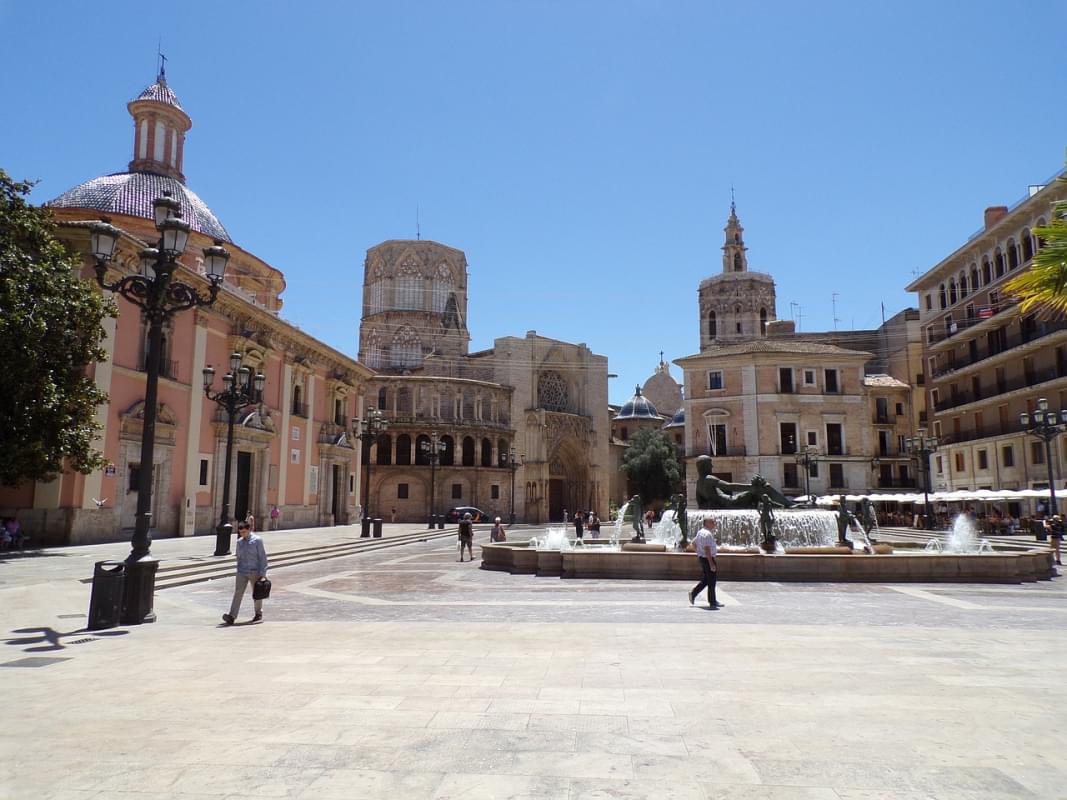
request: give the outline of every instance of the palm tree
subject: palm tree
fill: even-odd
[[[1026,313],[1035,310],[1048,314],[1067,313],[1067,199],[1055,204],[1051,221],[1048,225],[1036,228],[1032,232],[1039,237],[1040,247],[1033,256],[1031,268],[1005,284],[1005,290],[1019,299],[1021,312]],[[1067,176],[1058,179],[1067,182]]]

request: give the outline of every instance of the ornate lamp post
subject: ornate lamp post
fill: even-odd
[[[369,506],[370,492],[370,475],[371,469],[370,446],[380,434],[388,428],[389,421],[385,418],[381,411],[372,407],[368,409],[366,417],[362,419],[358,418],[353,418],[353,428],[362,444],[362,452],[367,453],[364,500],[363,505],[363,517],[366,521],[371,518]]]
[[[148,351],[146,355],[146,381],[135,528],[131,543],[131,552],[126,561],[126,576],[121,621],[127,625],[156,621],[153,606],[154,584],[158,561],[150,555],[155,431],[163,324],[170,317],[184,310],[215,303],[230,254],[218,243],[203,250],[205,266],[210,283],[207,295],[203,295],[194,287],[174,279],[178,259],[185,251],[191,226],[181,218],[179,202],[166,193],[153,201],[155,224],[161,236],[156,246],[142,250],[140,254],[141,273],[123,276],[113,283],[107,283],[107,266],[114,255],[121,231],[105,219],[90,226],[91,246],[97,282],[104,289],[118,294],[141,309],[148,322]]]
[[[938,439],[934,437],[927,437],[925,429],[919,429],[917,436],[906,439],[905,444],[906,449],[917,463],[918,468],[923,472],[924,509],[924,528],[928,530],[932,527],[932,514],[929,498],[930,488],[930,455],[938,449]]]
[[[1055,485],[1054,471],[1051,453],[1051,443],[1058,436],[1067,429],[1067,409],[1062,409],[1058,412],[1049,411],[1047,398],[1039,398],[1037,408],[1032,415],[1025,412],[1020,413],[1020,422],[1026,432],[1042,440],[1045,447],[1045,459],[1048,471],[1048,483],[1050,494],[1049,512],[1052,516],[1058,513]]]
[[[438,433],[434,430],[430,435],[429,441],[422,441],[419,448],[429,460],[431,468],[431,483],[430,502],[428,514],[428,528],[433,529],[436,521],[435,506],[435,490],[436,484],[435,471],[440,459],[440,455],[447,447],[445,442],[441,441]]]
[[[235,352],[230,356],[230,371],[223,376],[224,390],[217,392],[211,392],[216,370],[210,365],[203,369],[203,383],[206,396],[224,409],[227,414],[227,439],[226,443],[222,506],[219,523],[216,529],[215,557],[229,555],[232,529],[229,518],[231,469],[234,425],[238,412],[261,401],[265,378],[261,372],[253,376],[250,368],[242,365],[242,354]]]
[[[810,484],[811,469],[819,460],[819,454],[814,448],[808,447],[803,452],[795,454],[795,460],[798,465],[803,467],[805,479],[805,490],[807,497],[807,503],[810,507],[814,505],[811,497]]]
[[[881,460],[879,456],[875,456],[870,459],[871,468],[875,475],[875,479],[872,483],[872,488],[881,488],[881,481],[880,472]]]
[[[509,522],[509,527],[515,524],[515,478],[518,467],[524,463],[525,458],[525,454],[517,456],[513,445],[508,452],[500,454],[500,459],[501,465],[509,468],[511,475],[511,492]]]

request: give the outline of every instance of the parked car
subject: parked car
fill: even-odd
[[[490,521],[489,516],[484,512],[474,507],[456,507],[449,510],[446,518],[448,522],[455,523],[461,520],[465,514],[469,513],[473,522],[486,522]]]

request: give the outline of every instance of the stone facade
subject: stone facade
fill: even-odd
[[[927,430],[941,442],[930,467],[933,489],[1046,488],[1049,470],[1042,442],[1024,432],[1019,417],[1021,412],[1033,412],[1040,397],[1048,399],[1051,409],[1067,408],[1067,321],[1062,314],[1021,314],[1013,299],[1004,292],[1005,284],[1028,269],[1041,241],[1032,231],[1052,218],[1054,204],[1067,198],[1067,184],[1058,178],[1032,191],[1012,207],[999,206],[986,209],[983,228],[908,286],[919,299],[926,382],[932,416]],[[1062,477],[1067,460],[1059,440],[1051,443],[1054,473]]]
[[[369,390],[393,425],[372,452],[370,508],[404,521],[422,520],[430,511],[443,513],[452,507],[471,505],[507,520],[513,507],[517,520],[535,523],[561,519],[563,509],[606,511],[609,425],[601,410],[607,407],[607,358],[593,354],[586,346],[545,338],[531,331],[524,337],[498,337],[491,349],[469,354],[467,322],[467,261],[462,251],[436,242],[421,240],[388,241],[369,249],[364,265],[363,314],[360,330],[360,356],[383,373],[372,381]],[[419,444],[436,434],[447,446],[437,467],[420,455]]]

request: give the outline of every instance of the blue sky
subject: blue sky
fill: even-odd
[[[356,354],[363,254],[386,238],[414,238],[417,207],[423,236],[463,249],[468,255],[471,349],[490,347],[495,336],[538,333],[588,345],[610,359],[612,401],[621,402],[652,372],[662,349],[669,360],[698,350],[697,283],[721,269],[721,243],[733,185],[752,267],[775,276],[780,319],[802,307],[801,330],[832,330],[836,291],[838,327],[872,327],[914,301],[902,288],[979,229],[985,206],[1012,203],[1064,166],[1067,106],[1051,100],[1066,76],[1057,34],[1067,24],[1067,5],[1031,2],[757,3],[698,2],[200,3],[22,3],[0,0],[6,67],[0,74],[5,117],[0,125],[0,166],[16,177],[41,179],[33,199],[42,202],[95,175],[126,169],[133,129],[124,105],[154,79],[158,39],[168,57],[168,79],[194,122],[184,151],[187,182],[215,211],[238,244],[286,272],[285,318],[345,352]]]

